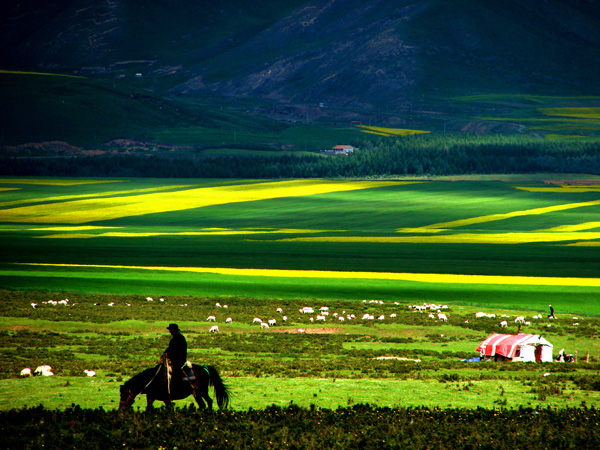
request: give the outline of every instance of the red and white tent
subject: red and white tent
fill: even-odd
[[[500,334],[492,334],[480,344],[476,351],[478,351],[482,359],[496,358],[498,356],[509,359],[513,361],[530,362],[552,362],[553,358],[552,353],[553,349],[553,345],[539,335],[527,334],[518,334],[514,335]]]

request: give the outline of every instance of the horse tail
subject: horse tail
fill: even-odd
[[[209,386],[213,386],[214,388],[217,404],[221,410],[227,408],[229,403],[230,397],[229,389],[227,385],[226,385],[216,369],[213,366],[207,365],[207,369],[210,377]]]

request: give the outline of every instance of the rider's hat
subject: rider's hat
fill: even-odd
[[[169,330],[173,332],[178,332],[180,331],[178,325],[174,323],[172,323],[166,328]]]

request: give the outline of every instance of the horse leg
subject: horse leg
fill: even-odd
[[[204,410],[206,407],[198,388],[194,388],[193,390],[193,394],[192,394],[195,400],[198,405],[199,409]]]
[[[146,411],[148,412],[153,410],[154,409],[153,404],[155,399],[148,395],[147,396],[147,406]]]
[[[208,409],[208,410],[212,410],[213,400],[209,397],[208,390],[208,386],[206,385],[200,388],[196,389],[195,394],[196,401],[199,403],[202,403],[202,409],[204,409],[204,403],[205,401]]]

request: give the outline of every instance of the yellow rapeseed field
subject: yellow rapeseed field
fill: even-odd
[[[162,191],[167,190],[175,190],[198,186],[198,185],[177,185],[175,186],[167,186],[148,188],[119,191],[111,191],[95,193],[48,197],[44,197],[33,199],[27,199],[4,202],[0,202],[0,207],[13,206],[21,204],[48,203],[47,202],[63,201],[80,199],[104,197],[119,195],[127,195]],[[2,213],[0,210],[0,218],[2,217]]]
[[[542,277],[481,275],[443,274],[399,273],[381,272],[354,272],[332,271],[300,270],[256,269],[221,268],[203,267],[181,267],[147,266],[92,265],[66,264],[17,263],[18,265],[41,266],[63,268],[67,267],[76,268],[97,268],[127,270],[140,270],[205,273],[240,276],[301,278],[365,279],[402,280],[430,283],[492,284],[509,285],[560,286],[583,286],[600,287],[600,278],[580,278]]]
[[[323,194],[402,184],[409,182],[343,181],[309,180],[296,180],[294,181],[266,182],[228,186],[204,187],[166,192],[160,192],[104,198],[94,198],[18,207],[0,211],[0,221],[5,222],[47,223],[64,224],[82,224],[102,220],[106,220],[157,213],[170,212],[223,204],[264,200],[277,198]]]
[[[406,129],[369,126],[359,125],[359,127],[363,132],[385,136],[405,136],[422,134],[426,134],[430,133],[429,131],[417,130]]]
[[[539,110],[544,114],[551,116],[555,116],[570,117],[586,119],[600,119],[600,107],[560,107],[556,108],[544,108]]]
[[[481,216],[423,226],[424,227],[406,229],[402,228],[397,229],[398,232],[408,232],[413,233],[417,232],[430,233],[436,233],[449,228],[453,228],[476,224],[502,220],[522,216],[543,214],[583,207],[600,205],[600,200],[591,201],[558,205],[547,207],[537,208],[506,213]]]
[[[216,228],[212,229],[206,229],[202,231],[193,231],[175,232],[177,231],[161,232],[154,231],[150,232],[120,232],[116,231],[99,233],[98,234],[86,233],[55,234],[42,236],[39,238],[58,238],[62,239],[75,238],[120,237],[128,238],[143,237],[187,236],[226,235],[242,235],[265,234],[300,234],[321,233],[325,230],[291,229],[227,229]],[[103,227],[83,226],[81,227],[54,227],[30,229],[36,231],[81,231],[108,228],[118,228],[116,227]]]
[[[564,225],[551,228],[544,230],[539,231],[547,231],[556,232],[554,231],[563,232],[575,232],[592,229],[596,228],[600,228],[600,222],[595,221],[593,222],[587,222],[578,224],[570,225]]]

